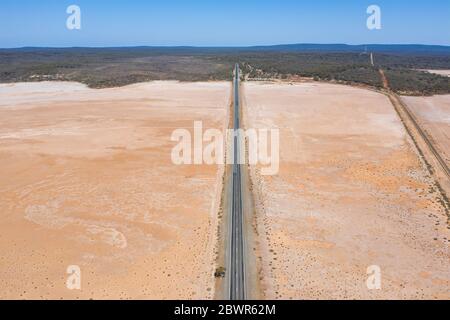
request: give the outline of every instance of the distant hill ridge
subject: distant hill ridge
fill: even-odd
[[[227,52],[247,52],[252,51],[275,52],[366,52],[410,54],[427,54],[450,55],[450,46],[436,45],[406,44],[363,44],[359,45],[337,44],[325,44],[301,43],[299,44],[287,44],[275,45],[253,46],[227,47],[173,46],[145,46],[123,47],[70,47],[65,48],[49,47],[28,47],[8,49],[0,49],[0,51],[14,51],[18,52],[41,51],[58,51],[62,50],[77,51],[85,51],[108,50],[119,51],[126,50],[151,51],[157,52],[166,51],[172,51],[180,53],[193,53],[204,52],[208,53]]]
[[[387,45],[383,44],[366,44],[358,45],[336,44],[288,44],[286,45],[262,46],[251,47],[254,49],[269,51],[273,50],[278,51],[311,51],[334,52],[360,52],[364,51],[373,52],[381,52],[390,53],[395,52],[402,53],[445,53],[450,54],[450,46],[431,45],[409,44],[404,45],[400,44],[391,44]]]

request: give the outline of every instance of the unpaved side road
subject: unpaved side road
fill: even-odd
[[[448,196],[450,193],[450,170],[445,158],[445,153],[441,152],[435,141],[422,127],[415,114],[410,109],[403,99],[389,89],[389,82],[383,70],[379,70],[386,92],[386,93],[400,118],[407,132],[413,141],[422,160],[425,164],[430,174],[434,176],[436,180],[436,188],[442,197],[446,213],[450,223],[450,202]]]

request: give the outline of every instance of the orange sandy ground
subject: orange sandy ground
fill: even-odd
[[[387,97],[371,91],[338,85],[312,83],[296,84],[245,83],[246,125],[253,128],[280,128],[280,172],[277,176],[261,177],[259,167],[251,169],[256,197],[258,234],[262,272],[262,283],[265,298],[304,299],[423,299],[450,299],[450,232],[446,214],[440,202],[440,196],[418,157],[408,136]],[[366,284],[368,266],[376,265],[381,268],[381,290],[369,290]]]
[[[450,77],[450,70],[425,70],[425,71],[436,74],[444,76],[446,76]]]
[[[225,122],[230,90],[229,83],[197,83],[153,82],[112,89],[93,90],[76,83],[31,83],[0,85],[0,298],[128,299],[211,298],[214,294],[214,253],[217,201],[221,186],[221,169],[216,166],[174,166],[169,155],[175,142],[170,141],[172,130],[179,128],[192,128],[194,120],[203,120],[205,126],[222,128]],[[81,290],[67,290],[66,285],[68,265],[78,265],[81,269]]]

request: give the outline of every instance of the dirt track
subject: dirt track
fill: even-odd
[[[414,114],[420,123],[421,127],[423,127],[434,143],[440,154],[442,154],[444,159],[450,167],[450,95],[438,95],[440,96],[426,97],[401,97],[403,99]]]

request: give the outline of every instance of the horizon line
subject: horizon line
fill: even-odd
[[[450,48],[450,44],[432,44],[410,43],[362,43],[358,44],[338,43],[303,43],[291,43],[269,44],[247,45],[134,45],[112,46],[31,46],[9,47],[0,47],[1,50],[16,49],[73,49],[78,48],[97,49],[120,48],[192,48],[205,49],[209,48],[224,49],[256,48],[265,47],[272,47],[289,46],[302,45],[331,46],[346,46],[350,47],[367,46],[401,46],[405,47],[410,46],[437,47]]]

